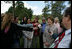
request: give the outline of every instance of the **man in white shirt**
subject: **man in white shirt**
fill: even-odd
[[[68,7],[65,11],[63,16],[62,23],[67,30],[65,32],[58,36],[54,42],[49,48],[70,48],[71,46],[71,7]]]
[[[67,30],[65,32],[65,36],[64,37],[58,45],[58,48],[69,48],[71,41],[71,7],[68,7],[65,11],[65,13],[64,13],[62,22],[64,26]]]
[[[59,44],[57,48],[69,48],[71,40],[71,29],[69,29],[65,31],[65,36],[64,37]]]

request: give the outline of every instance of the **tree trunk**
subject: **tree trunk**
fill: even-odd
[[[13,15],[15,18],[15,1],[13,1]]]

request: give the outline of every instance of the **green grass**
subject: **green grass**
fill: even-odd
[[[22,36],[20,39],[20,46],[22,49],[24,45],[24,41]]]

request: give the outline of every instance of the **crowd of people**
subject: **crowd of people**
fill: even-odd
[[[47,22],[46,23],[46,18],[43,17],[42,19],[42,23],[41,24],[38,22],[39,18],[37,17],[36,16],[33,22],[32,22],[30,18],[24,17],[22,21],[20,22],[17,20],[20,18],[16,17],[12,17],[14,16],[10,13],[7,13],[1,16],[1,25],[0,40],[0,48],[20,48],[20,38],[23,37],[23,46],[24,44],[23,48],[70,48],[71,46],[71,7],[68,7],[64,12],[63,18],[60,22],[58,17],[54,18],[52,17],[54,16],[51,16],[47,18]]]

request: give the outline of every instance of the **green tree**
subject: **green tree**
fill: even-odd
[[[24,7],[24,3],[21,1],[17,1],[15,4],[15,10],[14,8],[15,11],[14,12],[15,16],[18,16],[20,20],[24,17],[31,18],[33,13],[34,12],[30,9],[26,9],[28,8]],[[12,13],[13,11],[13,7],[11,6],[6,13]]]
[[[21,1],[17,1],[15,5],[16,6],[15,11],[15,16],[18,16],[20,20],[21,18],[22,20],[23,15],[24,3]]]
[[[66,2],[64,1],[45,1],[45,8],[43,10],[43,15],[46,14],[48,15],[46,16],[53,16],[54,18],[57,17],[60,19],[62,19],[62,15],[61,12],[65,7],[64,3]],[[50,12],[51,12],[51,14],[47,13]]]
[[[50,8],[49,10],[50,6],[49,1],[45,1],[44,4],[45,2],[45,6],[42,11],[43,12],[43,16],[46,18],[50,15],[49,11],[50,13]]]
[[[13,7],[12,6],[8,9],[9,10],[5,12],[7,13],[13,13]]]
[[[33,11],[30,9],[28,9],[28,18],[30,18],[31,20],[32,16]]]
[[[61,12],[65,7],[65,5],[63,5],[65,1],[54,1],[56,2],[52,4],[52,13],[51,14],[54,18],[57,17],[60,19],[62,19],[62,15]]]
[[[13,10],[11,6],[10,10],[11,9],[14,11],[9,10],[11,11],[9,12],[14,14],[12,15],[15,16],[15,1],[5,1],[3,2],[12,4],[13,8]],[[7,11],[6,13],[8,13]]]

